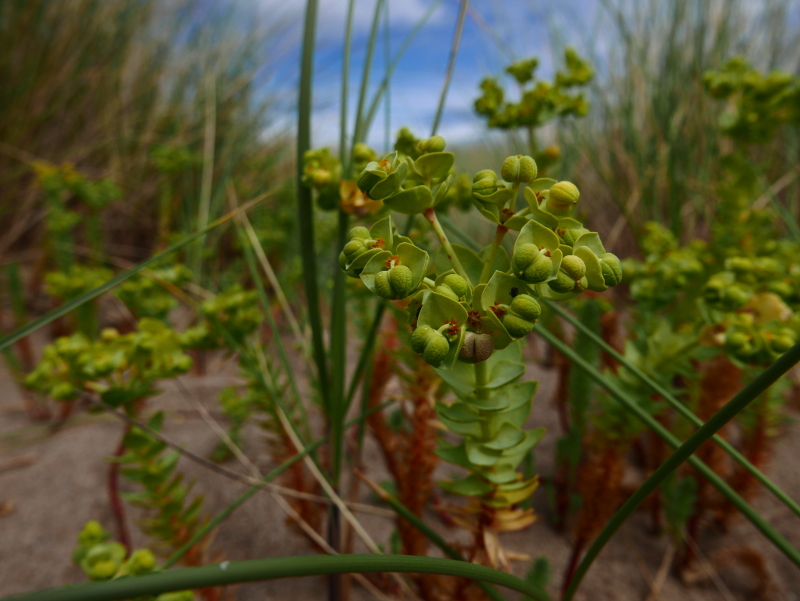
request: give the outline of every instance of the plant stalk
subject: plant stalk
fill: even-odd
[[[442,247],[445,251],[456,272],[467,281],[470,286],[472,285],[468,276],[450,243],[439,221],[433,208],[428,208],[423,213],[426,219],[428,220],[437,236]]]

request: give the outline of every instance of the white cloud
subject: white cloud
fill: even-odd
[[[343,43],[349,0],[321,0],[319,4],[317,26],[317,40],[323,43],[338,41]],[[299,36],[305,15],[306,3],[301,0],[260,0],[260,5],[266,15],[272,20],[286,23],[289,28],[296,29]],[[400,2],[388,2],[392,30],[396,32],[398,28],[409,29],[421,19],[432,4],[434,0],[404,0]],[[354,36],[364,35],[370,31],[377,0],[356,0],[353,24]],[[452,11],[443,2],[434,12],[428,20],[429,25],[448,23],[453,20]]]

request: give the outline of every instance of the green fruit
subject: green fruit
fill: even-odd
[[[414,291],[413,280],[413,275],[410,269],[405,265],[396,265],[389,270],[388,275],[388,279],[395,298],[402,299],[410,295]]]
[[[540,254],[540,249],[536,244],[528,243],[519,245],[515,250],[513,257],[514,270],[520,273],[532,264],[533,264]]]
[[[450,344],[444,335],[434,330],[432,334],[427,341],[422,356],[423,360],[436,368],[444,359],[450,351]]]
[[[441,333],[429,326],[420,326],[413,333],[411,339],[411,346],[413,351],[418,354],[421,354],[424,361],[435,367],[438,366],[450,351],[450,344],[446,337]]]
[[[562,258],[561,270],[567,274],[572,280],[579,280],[585,276],[586,272],[586,266],[584,262],[580,257],[573,255],[568,255]]]
[[[523,271],[516,274],[523,280],[532,283],[538,283],[543,282],[549,278],[553,269],[552,259],[544,254],[540,254],[534,262]]]
[[[555,278],[557,279],[548,282],[548,286],[554,291],[560,293],[567,293],[573,291],[577,282],[563,271],[559,271]]]
[[[506,182],[531,184],[536,178],[538,173],[538,169],[534,160],[530,156],[517,155],[508,157],[504,161],[501,170],[501,176]]]
[[[459,299],[458,295],[448,286],[443,284],[436,287],[434,291],[438,294],[442,295],[455,301],[458,301]]]
[[[613,253],[605,253],[599,257],[600,259],[603,278],[606,286],[615,286],[622,281],[622,270],[620,260]]]
[[[378,296],[391,300],[396,298],[389,279],[389,271],[381,271],[375,275],[374,284],[375,291]]]
[[[541,307],[537,301],[532,296],[525,294],[518,294],[512,301],[509,307],[509,312],[529,321],[535,321],[541,314]]]
[[[412,333],[411,340],[411,347],[414,353],[418,354],[422,354],[425,348],[427,341],[435,330],[429,326],[424,325],[419,327]]]
[[[439,152],[445,151],[446,143],[445,139],[442,136],[436,135],[428,139],[420,141],[417,146],[418,150],[423,154]]]
[[[465,297],[468,290],[468,285],[466,281],[462,276],[455,274],[449,274],[443,279],[443,284],[450,288],[455,293],[457,297]]]
[[[348,242],[344,247],[342,253],[346,259],[347,263],[351,263],[353,261],[359,256],[369,250],[365,243],[365,238],[356,238]]]
[[[550,189],[545,210],[556,216],[569,216],[573,207],[577,202],[580,196],[580,192],[576,186],[570,182],[566,181],[555,183]]]
[[[496,192],[499,186],[497,176],[495,172],[491,170],[481,170],[473,177],[472,193],[481,196],[488,196]]]
[[[502,322],[509,334],[514,338],[521,338],[529,334],[534,328],[534,323],[521,318],[509,313],[504,316]]]

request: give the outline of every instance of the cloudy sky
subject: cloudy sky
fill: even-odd
[[[496,0],[472,0],[465,24],[460,47],[439,133],[452,142],[468,141],[486,130],[472,109],[481,79],[488,75],[499,75],[511,60],[536,55],[541,57],[540,76],[547,77],[552,73],[551,54],[564,27],[579,27],[583,35],[594,19],[593,0],[577,0],[561,3],[541,1],[502,3]],[[389,110],[391,135],[403,125],[409,126],[420,137],[429,135],[442,89],[459,10],[458,0],[387,0],[389,19],[389,56],[393,58],[431,6],[437,6],[401,58],[392,78]],[[342,58],[348,0],[320,0],[314,82],[313,146],[338,144]],[[349,127],[351,131],[357,105],[369,35],[377,0],[356,0],[350,76]],[[270,87],[284,93],[287,102],[294,102],[298,77],[299,45],[283,55]],[[264,0],[269,15],[293,30],[292,37],[300,37],[305,3],[295,0]],[[386,62],[385,16],[380,16],[381,30],[377,41],[369,83],[369,103],[383,79]],[[384,147],[386,115],[384,102],[370,131],[369,142],[379,148]],[[274,125],[279,128],[289,125],[292,118],[288,116]],[[517,5],[510,14],[504,6]],[[574,44],[571,33],[568,41]]]
[[[471,0],[453,76],[439,133],[453,143],[467,142],[486,132],[483,122],[473,113],[472,105],[478,94],[478,85],[485,76],[498,76],[509,62],[535,55],[540,57],[539,77],[549,78],[561,64],[561,47],[573,45],[583,54],[608,57],[615,27],[598,0]],[[459,0],[387,0],[390,26],[388,33],[389,55],[394,56],[417,24],[433,5],[437,6],[400,61],[391,82],[389,129],[392,135],[403,125],[409,126],[420,137],[429,135],[441,91],[460,6]],[[312,140],[313,146],[336,145],[338,141],[343,43],[348,0],[320,0],[314,80],[314,106]],[[279,61],[269,88],[292,107],[296,101],[301,31],[305,6],[302,0],[261,0],[265,17],[282,24],[288,39],[296,41]],[[350,72],[349,128],[351,132],[376,0],[357,0]],[[385,72],[386,58],[386,19],[381,15],[381,30],[370,75],[368,100],[372,98]],[[383,105],[370,131],[368,141],[378,149],[385,148],[385,114]],[[751,11],[754,22],[764,12],[762,0],[738,0],[733,2],[746,18]],[[294,117],[287,111],[275,127],[282,128],[292,127]],[[709,0],[721,13],[731,7],[731,0]],[[611,0],[607,5],[635,6],[637,1]],[[793,17],[800,17],[800,0],[788,0],[794,6]],[[672,10],[673,2],[660,4],[666,12]],[[604,65],[595,57],[595,67],[602,72]]]

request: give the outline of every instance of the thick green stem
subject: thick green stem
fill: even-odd
[[[450,243],[439,221],[433,208],[429,208],[424,211],[424,215],[431,225],[448,257],[456,272],[467,281],[470,286],[473,286],[467,274]]]
[[[493,266],[497,252],[508,230],[508,228],[501,224],[498,224],[493,242],[483,267],[480,278],[479,283],[487,283],[491,275]]]
[[[482,361],[474,364],[476,388],[475,389],[476,398],[480,400],[488,400],[490,394],[489,390],[485,387],[488,381],[487,361]],[[488,417],[481,413],[481,429],[483,441],[489,441],[491,437],[489,428]]]

